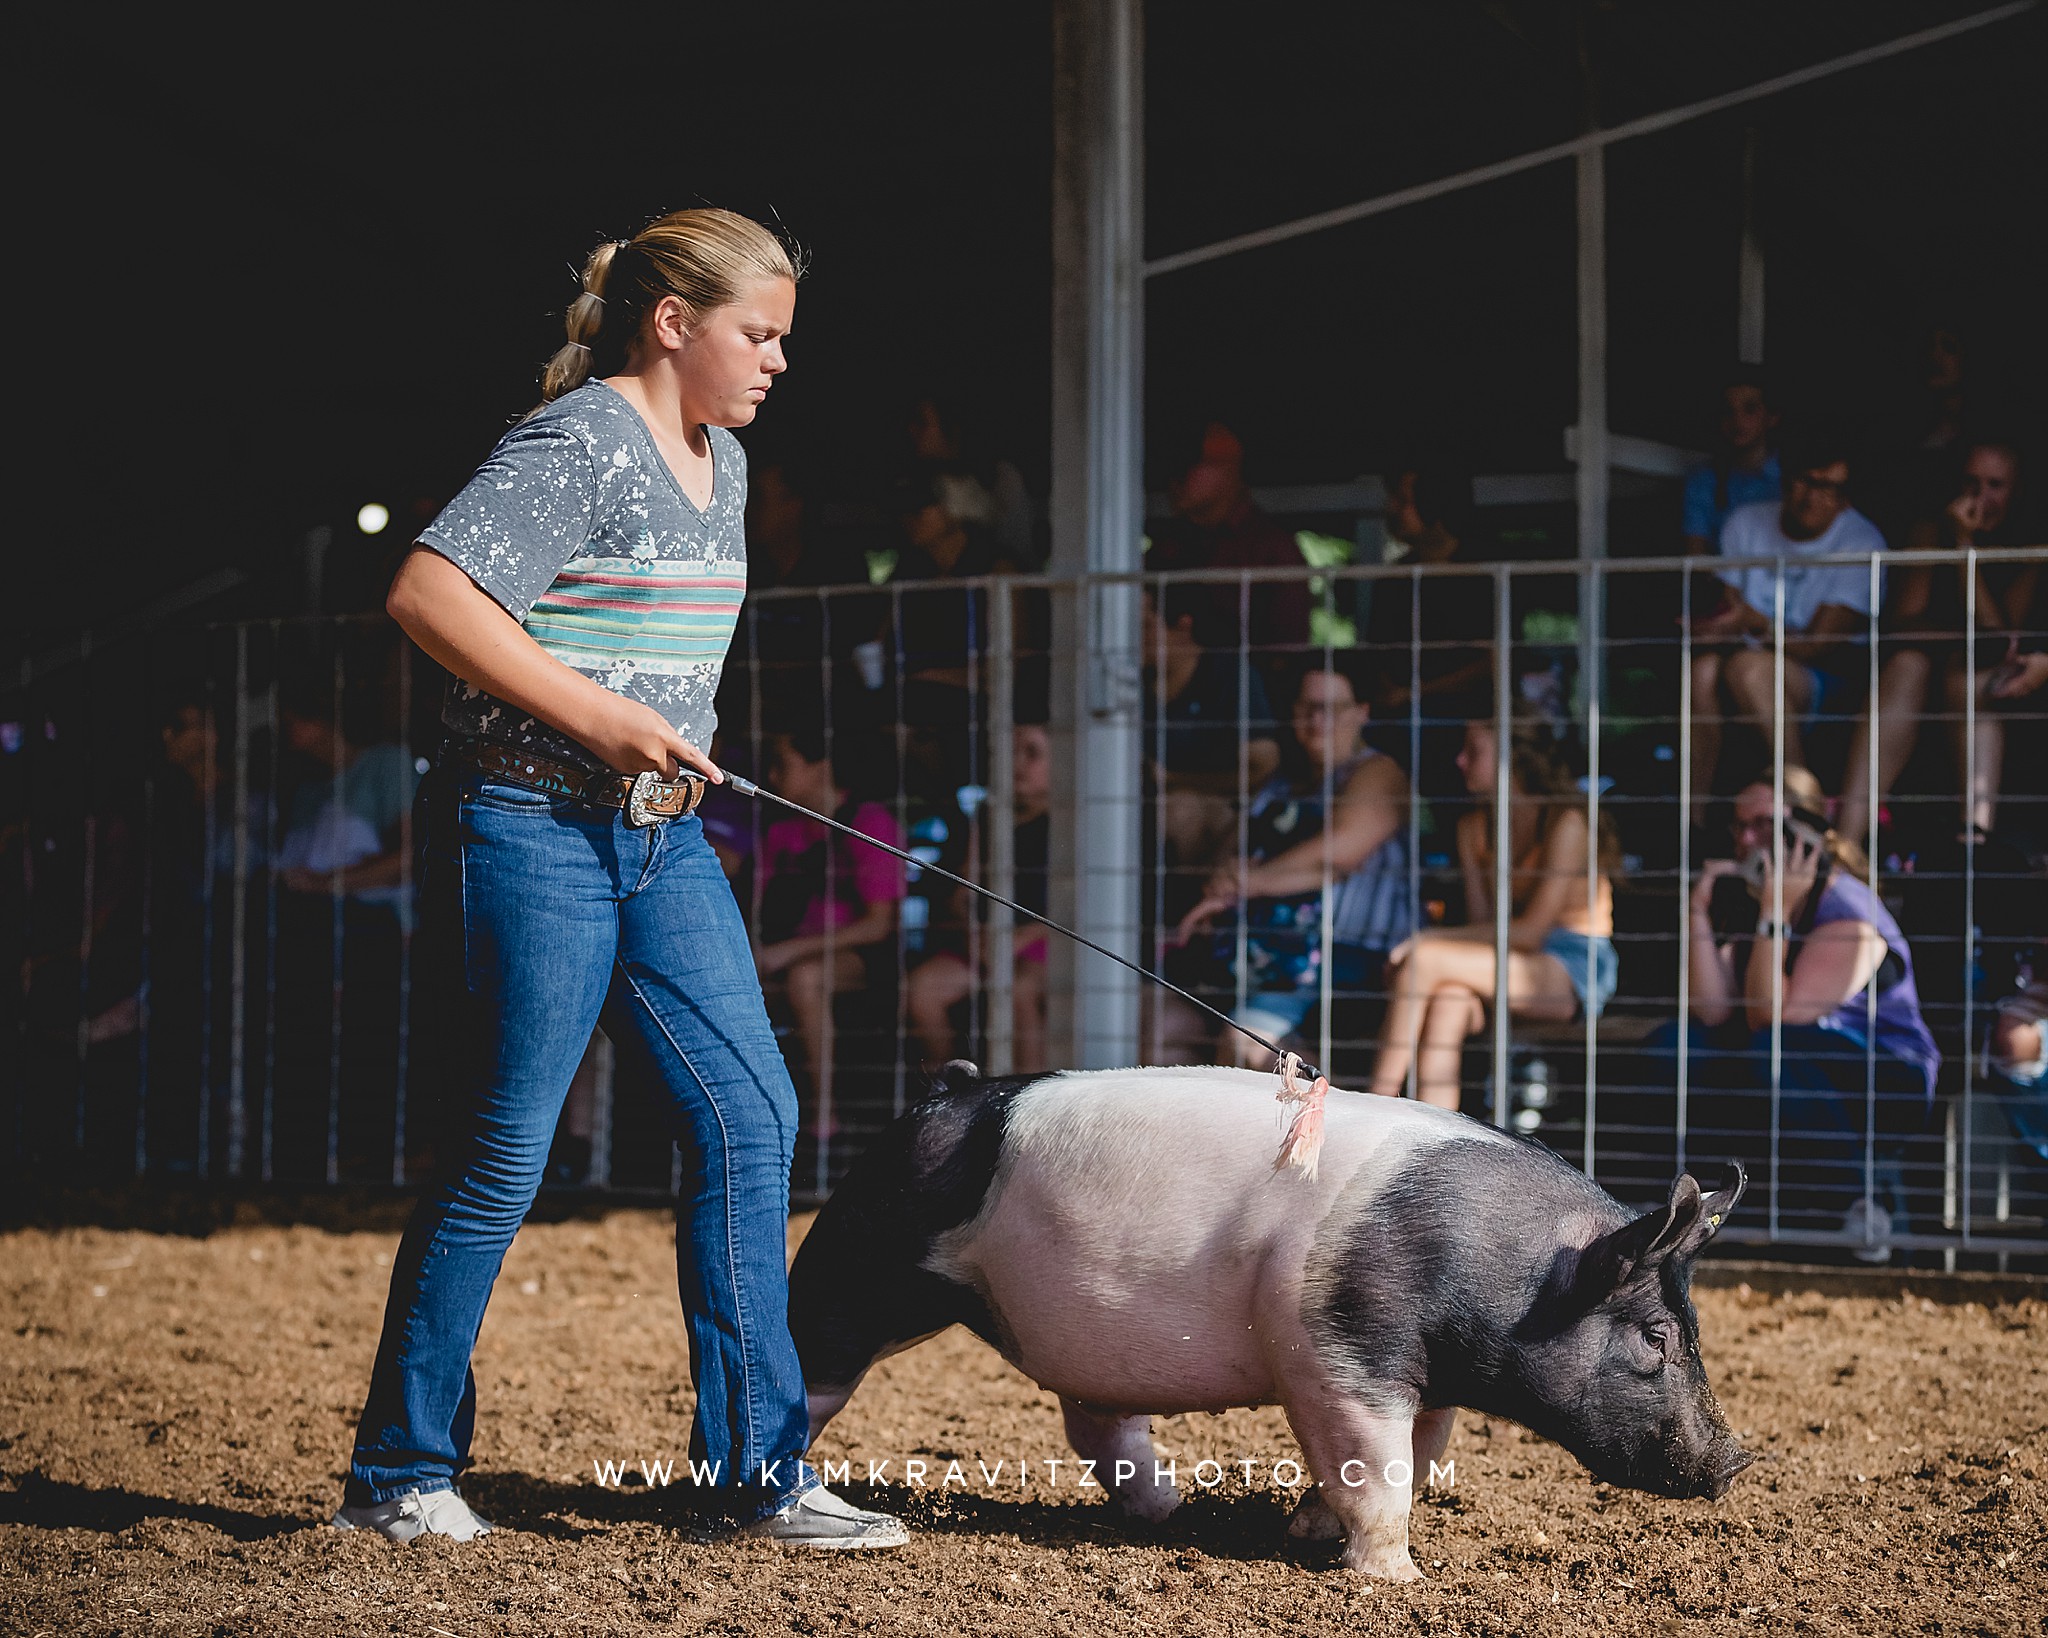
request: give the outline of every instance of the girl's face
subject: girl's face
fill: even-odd
[[[761,280],[742,292],[739,298],[704,315],[694,327],[682,325],[679,305],[664,301],[657,309],[654,327],[656,339],[669,351],[678,380],[685,420],[730,428],[750,424],[774,379],[787,368],[782,343],[791,328],[796,286],[786,279]]]
[[[1491,726],[1468,722],[1463,746],[1456,760],[1464,779],[1468,793],[1479,796],[1493,795],[1497,774],[1497,740]]]

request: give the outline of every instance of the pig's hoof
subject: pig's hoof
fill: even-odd
[[[1371,1552],[1355,1555],[1347,1550],[1345,1557],[1346,1567],[1372,1577],[1400,1582],[1410,1582],[1425,1579],[1406,1550],[1397,1553]]]
[[[1287,1527],[1288,1536],[1293,1539],[1309,1541],[1330,1541],[1342,1539],[1345,1534],[1344,1527],[1334,1512],[1323,1499],[1319,1487],[1310,1489],[1294,1512]]]
[[[1113,1492],[1117,1506],[1131,1519],[1151,1524],[1162,1523],[1177,1509],[1183,1499],[1171,1484],[1156,1487],[1119,1489]]]

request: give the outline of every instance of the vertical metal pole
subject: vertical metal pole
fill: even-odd
[[[392,1182],[400,1186],[405,1182],[409,1108],[411,967],[414,929],[413,870],[414,829],[412,800],[405,800],[399,814],[399,901],[397,907],[399,942],[399,978],[392,1149]],[[410,715],[412,706],[412,646],[403,633],[396,634],[398,671],[398,737],[402,769],[414,770]]]
[[[1978,971],[1978,943],[1975,905],[1976,799],[1977,760],[1976,751],[1977,688],[1974,671],[1977,629],[1976,587],[1978,570],[1977,551],[1973,546],[1966,551],[1963,575],[1965,614],[1964,678],[1966,682],[1964,724],[1965,767],[1963,771],[1964,829],[1964,925],[1962,930],[1963,1014],[1962,1024],[1963,1068],[1961,1123],[1961,1244],[1966,1250],[1973,1244],[1974,1050],[1974,1000]]]
[[[1745,128],[1742,163],[1742,222],[1738,262],[1738,303],[1737,348],[1739,361],[1746,365],[1761,365],[1764,361],[1765,313],[1765,262],[1756,209],[1756,187],[1760,137],[1758,128],[1752,125]]]
[[[1422,579],[1420,562],[1411,562],[1409,573],[1410,589],[1409,688],[1409,866],[1411,919],[1416,936],[1422,931],[1423,917],[1420,897],[1422,772],[1420,762],[1423,721],[1421,670]],[[1421,1018],[1417,1016],[1417,1035],[1409,1044],[1405,1096],[1411,1100],[1419,1098],[1419,1047]],[[1400,982],[1413,999],[1418,996],[1412,961],[1402,963]]]
[[[1014,636],[1012,589],[1000,578],[989,589],[989,777],[987,798],[983,806],[988,842],[988,874],[990,889],[1007,899],[1015,897]],[[1015,915],[1005,904],[989,904],[986,924],[988,1073],[1006,1076],[1014,1071],[1014,947]]]
[[[822,838],[824,869],[821,1036],[813,1069],[817,1101],[813,1187],[820,1199],[829,1191],[830,1141],[828,1136],[835,1118],[834,1077],[837,1043],[836,1037],[838,868],[840,848],[835,833],[826,832]],[[821,646],[820,673],[827,779],[836,786],[835,743],[832,698],[832,641],[829,600],[820,599]]]
[[[1866,766],[1867,885],[1873,902],[1880,902],[1877,865],[1878,835],[1876,732],[1879,720],[1879,647],[1878,614],[1881,603],[1881,581],[1879,560],[1873,552],[1867,566],[1867,708],[1871,737]],[[1874,971],[1864,987],[1866,1011],[1865,1048],[1866,1098],[1863,1167],[1866,1210],[1874,1203],[1877,1113],[1876,1074],[1876,1030],[1879,976]]]
[[[250,851],[248,816],[249,786],[248,626],[238,623],[235,629],[236,652],[232,909],[231,946],[231,1016],[228,1154],[228,1174],[239,1179],[243,1173],[246,1132],[247,931]]]
[[[894,697],[895,748],[894,809],[899,835],[907,840],[909,803],[905,770],[909,743],[904,706],[904,659],[901,585],[892,580],[890,584],[890,628],[893,651],[892,686]],[[897,941],[898,951],[899,1043],[894,1062],[893,1110],[900,1115],[907,1106],[908,1066],[902,1042],[906,1032],[903,1026],[903,1009],[907,1007],[907,968],[906,933],[899,913]],[[822,622],[824,594],[820,593]]]
[[[1238,754],[1235,776],[1235,815],[1234,856],[1238,878],[1241,882],[1248,868],[1249,828],[1248,768],[1243,748],[1248,727],[1250,667],[1250,591],[1248,575],[1240,571],[1238,606],[1237,690]],[[1233,963],[1235,1007],[1241,1014],[1247,1005],[1249,976],[1248,901],[1241,897],[1236,910]],[[1243,1053],[1237,1037],[1232,1043],[1233,1061]]]
[[[1588,925],[1595,924],[1603,876],[1600,856],[1601,744],[1601,684],[1604,668],[1598,647],[1593,670],[1581,673],[1586,709],[1588,858],[1586,876]],[[1585,1008],[1584,1031],[1585,1115],[1583,1139],[1583,1169],[1589,1178],[1596,1175],[1597,1073],[1597,1012],[1590,1006]],[[1598,563],[1586,565],[1584,608],[1604,607],[1604,572]],[[1589,944],[1586,980],[1589,994],[1594,984],[1595,961]],[[1610,918],[1610,940],[1615,931]]]
[[[267,1183],[273,1176],[279,922],[279,891],[277,861],[279,846],[279,768],[280,758],[278,666],[282,651],[280,621],[270,621],[271,663],[266,700],[266,723],[270,734],[265,783],[264,853],[265,943],[265,1014],[262,1107],[260,1133],[260,1177]]]
[[[1610,448],[1607,379],[1607,297],[1605,251],[1604,147],[1595,147],[1576,158],[1578,395],[1577,468],[1575,479],[1578,554],[1583,561],[1607,555],[1610,476]],[[1600,663],[1598,609],[1583,608],[1579,625],[1579,672],[1582,688],[1589,690],[1594,668]]]
[[[1493,575],[1496,600],[1494,672],[1496,753],[1494,835],[1494,948],[1496,968],[1493,1016],[1493,1116],[1496,1126],[1507,1127],[1509,1116],[1509,925],[1512,913],[1512,772],[1510,585],[1508,565],[1498,564]]]
[[[1677,748],[1679,787],[1677,822],[1679,832],[1677,897],[1680,933],[1679,950],[1675,1084],[1675,1169],[1682,1173],[1687,1165],[1689,1106],[1689,1074],[1691,921],[1690,840],[1692,801],[1692,747],[1693,579],[1690,573],[1681,574],[1681,618],[1679,695],[1679,744]]]
[[[328,1114],[325,1174],[329,1184],[339,1180],[339,1133],[342,1093],[343,1018],[342,1007],[345,977],[346,902],[341,854],[335,851],[329,874],[330,925],[330,989]],[[341,817],[344,812],[345,733],[344,729],[345,649],[343,628],[338,621],[330,627],[334,647],[332,687],[330,804],[338,841]]]
[[[1167,840],[1168,801],[1166,787],[1167,751],[1167,658],[1165,598],[1166,584],[1163,578],[1152,582],[1155,642],[1152,703],[1154,713],[1152,757],[1156,776],[1154,787],[1153,866],[1154,915],[1157,923],[1153,939],[1153,971],[1164,971],[1169,930],[1164,917],[1168,901]],[[1155,990],[1149,998],[1151,1024],[1149,1062],[1161,1062],[1164,1054],[1166,1010],[1163,994]]]
[[[216,667],[209,656],[205,665],[205,692],[202,782],[199,797],[203,807],[201,879],[202,914],[201,931],[201,1016],[195,1170],[200,1179],[209,1177],[211,1169],[211,1110],[215,1023],[214,986],[215,977],[216,865],[219,802],[216,788],[218,777],[217,740],[218,724]]]
[[[1771,961],[1771,993],[1769,1062],[1770,1082],[1770,1159],[1769,1234],[1774,1241],[1779,1231],[1784,950],[1785,946],[1783,872],[1784,859],[1785,685],[1785,558],[1775,559],[1773,598],[1773,729],[1772,733],[1773,801],[1771,826],[1773,871],[1772,938],[1754,942],[1751,958]]]
[[[1320,1021],[1316,1061],[1327,1073],[1332,1054],[1335,941],[1333,915],[1337,896],[1333,879],[1334,834],[1337,821],[1335,784],[1336,746],[1333,715],[1325,711],[1326,752],[1321,783],[1323,826],[1318,930],[1320,948],[1318,1014]],[[1334,673],[1333,633],[1326,623],[1322,670],[1327,701]],[[1347,760],[1355,746],[1355,742],[1346,748]],[[1335,588],[1334,574],[1328,582]]]
[[[1056,0],[1055,15],[1053,560],[1057,574],[1086,584],[1072,626],[1054,646],[1064,672],[1054,696],[1062,727],[1074,730],[1075,788],[1055,816],[1056,848],[1075,860],[1075,879],[1055,902],[1054,915],[1070,909],[1082,934],[1128,958],[1138,955],[1140,697],[1137,672],[1138,585],[1129,577],[1142,568],[1142,7],[1139,0]],[[1076,962],[1073,1065],[1103,1067],[1131,1061],[1138,1043],[1135,975],[1081,956]]]

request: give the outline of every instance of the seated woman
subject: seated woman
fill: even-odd
[[[1334,991],[1357,991],[1375,984],[1389,949],[1404,939],[1412,925],[1407,843],[1409,787],[1396,763],[1362,742],[1368,711],[1350,674],[1313,663],[1300,673],[1290,719],[1291,735],[1280,769],[1253,794],[1247,807],[1245,861],[1230,860],[1212,872],[1201,899],[1181,921],[1176,937],[1182,944],[1220,915],[1244,909],[1248,999],[1234,1013],[1239,1022],[1277,1042],[1300,1031],[1321,1000],[1326,882]],[[1263,1068],[1271,1056],[1235,1030],[1224,1030],[1218,1048],[1225,1061]],[[1218,934],[1216,952],[1225,973],[1235,978],[1235,934]]]
[[[912,1030],[930,1068],[976,1049],[960,1038],[952,1014],[983,983],[983,955],[968,934],[974,909],[964,888],[953,888],[943,901],[952,909],[945,925],[933,927],[927,934],[928,957],[909,974],[907,1004]],[[1019,723],[1012,730],[1013,861],[1015,902],[1042,915],[1047,912],[1052,752],[1049,733],[1044,725]],[[1012,934],[1013,1069],[1020,1074],[1046,1070],[1047,933],[1043,924],[1018,915]],[[975,833],[986,837],[986,820]]]
[[[1709,1031],[1727,1035],[1693,1043],[1699,1060],[1723,1056],[1722,1066],[1701,1061],[1694,1126],[1723,1133],[1768,1130],[1772,1026],[1774,1004],[1781,1020],[1777,1055],[1779,1156],[1793,1198],[1784,1207],[1822,1213],[1862,1240],[1869,1261],[1888,1259],[1893,1214],[1903,1210],[1900,1139],[1924,1124],[1941,1058],[1920,1010],[1909,949],[1896,921],[1868,885],[1868,864],[1855,843],[1825,825],[1819,782],[1796,765],[1784,769],[1785,810],[1775,808],[1770,777],[1752,779],[1735,797],[1736,860],[1708,860],[1690,900],[1690,1014]],[[1874,1207],[1865,1204],[1862,1170],[1867,1095],[1874,1082],[1878,1138]],[[1744,881],[1748,895],[1723,889],[1717,906],[1717,882]]]
[[[1843,835],[1862,840],[1868,830],[1873,723],[1876,741],[1876,795],[1882,803],[1912,755],[1932,690],[1948,720],[1960,791],[1967,764],[1973,786],[1965,797],[1963,823],[1987,834],[1992,827],[2001,780],[2006,728],[2000,706],[2011,694],[2017,651],[2031,623],[2026,617],[2041,577],[2038,564],[1999,560],[1970,565],[1959,555],[1973,547],[2018,546],[2040,537],[2021,516],[2021,470],[2018,452],[2012,444],[1979,440],[1966,453],[1958,492],[1942,518],[1917,526],[1907,544],[1917,550],[1953,549],[1960,557],[1954,565],[1915,564],[1893,570],[1876,709],[1865,717],[1853,741],[1836,822]],[[1967,652],[1967,597],[1975,605],[1976,655]],[[1976,694],[1974,752],[1964,741],[1971,692]]]
[[[1523,726],[1512,732],[1509,750],[1509,829],[1514,863],[1509,881],[1507,1003],[1512,1015],[1566,1023],[1586,1009],[1596,1016],[1616,989],[1617,959],[1612,940],[1612,873],[1618,866],[1618,847],[1603,813],[1596,858],[1581,794],[1547,729]],[[1424,929],[1392,953],[1387,981],[1391,998],[1370,1091],[1400,1096],[1413,1063],[1417,1098],[1448,1109],[1459,1107],[1462,1043],[1485,1026],[1486,1004],[1497,995],[1493,882],[1498,735],[1490,719],[1468,722],[1458,767],[1480,807],[1461,818],[1456,835],[1470,921],[1462,927]]]
[[[832,996],[866,984],[869,961],[890,958],[906,887],[902,862],[798,815],[770,823],[762,840],[757,966],[764,984],[779,979],[796,1024],[809,1086],[799,1085],[803,1131],[822,1140],[837,1130],[833,1110]],[[903,837],[886,805],[853,801],[836,778],[822,732],[805,730],[769,736],[767,774],[778,793],[896,847]]]

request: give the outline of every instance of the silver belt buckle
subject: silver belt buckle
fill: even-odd
[[[636,775],[630,787],[624,807],[625,821],[629,827],[643,828],[659,822],[688,816],[695,810],[704,786],[702,777],[681,771],[673,780],[664,780],[651,770]]]
[[[624,821],[631,828],[646,828],[669,816],[655,806],[668,791],[668,784],[654,771],[648,770],[635,775],[624,806]]]

